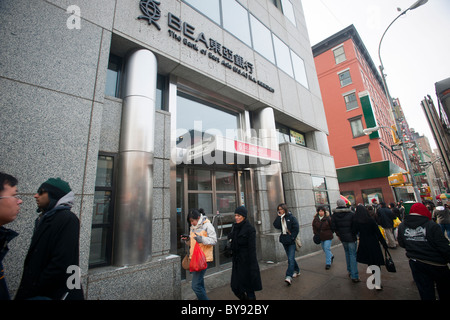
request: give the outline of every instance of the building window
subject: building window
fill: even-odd
[[[352,83],[352,80],[350,74],[350,73],[349,69],[338,74],[341,87],[343,87]]]
[[[352,93],[344,95],[345,105],[346,103],[346,108],[347,110],[351,110],[359,107],[358,106],[356,95],[355,92],[352,92]]]
[[[272,36],[270,30],[252,15],[250,15],[251,26],[252,32],[253,46],[255,50],[271,62],[275,64],[275,60],[272,42]]]
[[[338,64],[346,60],[345,52],[344,49],[343,45],[333,50],[334,57],[335,59],[335,63]]]
[[[166,110],[165,95],[167,84],[167,78],[159,74],[157,76],[156,101],[155,104],[155,109],[158,110]]]
[[[222,1],[223,27],[249,46],[251,47],[251,43],[249,21],[249,16],[248,11],[237,2],[235,1]]]
[[[108,68],[107,71],[105,91],[105,95],[119,98],[121,97],[120,92],[120,82],[122,70],[122,58],[111,54],[109,58]]]
[[[202,0],[184,0],[184,1],[192,6],[215,22],[220,25],[221,24],[220,17],[220,11],[219,0],[210,0],[206,1]]]
[[[111,264],[114,214],[114,175],[115,155],[111,154],[99,154],[98,159],[93,210],[91,237],[89,260],[89,268]]]
[[[368,144],[362,146],[352,147],[355,149],[358,161],[359,164],[363,164],[370,163],[371,161],[371,159],[369,151]]]
[[[315,200],[315,202],[316,208],[320,206],[325,206],[330,213],[330,207],[327,189],[326,179],[323,177],[318,177],[312,176],[312,183]]]
[[[292,3],[288,0],[281,0],[283,14],[296,26],[295,16],[293,7]]]
[[[274,42],[275,53],[277,64],[278,67],[292,77],[294,77],[291,60],[289,47],[276,36],[274,34],[273,38]]]
[[[359,137],[364,135],[362,121],[360,116],[357,118],[355,118],[349,119],[350,124],[352,132],[354,138]]]
[[[365,205],[372,205],[372,199],[376,199],[378,202],[379,203],[384,202],[384,198],[382,192],[382,190],[378,188],[373,188],[375,189],[370,189],[362,190],[362,197]]]
[[[278,134],[278,142],[281,143],[285,142],[289,142],[297,144],[297,145],[306,146],[305,136],[304,134],[292,129],[278,123],[276,123],[276,127]]]
[[[303,85],[305,88],[309,88],[306,73],[304,62],[302,58],[301,58],[291,50],[291,54],[294,72],[294,74],[296,81]]]

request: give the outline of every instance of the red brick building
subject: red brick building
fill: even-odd
[[[348,196],[352,203],[370,203],[373,198],[387,203],[402,199],[409,200],[407,187],[393,188],[389,185],[388,176],[406,170],[401,151],[391,151],[394,141],[391,130],[385,128],[368,135],[363,134],[363,129],[376,126],[385,127],[390,127],[395,124],[394,118],[385,93],[381,77],[355,27],[351,25],[319,43],[312,48],[328,125],[329,131],[328,140],[331,154],[334,157],[341,194]]]

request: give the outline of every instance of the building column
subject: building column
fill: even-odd
[[[143,49],[132,52],[126,59],[123,90],[123,102],[119,157],[116,205],[113,265],[120,266],[140,264],[151,259],[152,249],[152,220],[153,176],[154,142],[157,71],[157,61],[155,55],[148,50]]]

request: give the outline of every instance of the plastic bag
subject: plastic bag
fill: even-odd
[[[401,223],[400,219],[397,217],[397,218],[393,220],[393,224],[394,222],[393,227],[396,228],[401,224]]]
[[[198,243],[196,241],[194,248],[189,267],[190,272],[196,272],[201,271],[207,268],[206,256],[205,255],[201,249]]]

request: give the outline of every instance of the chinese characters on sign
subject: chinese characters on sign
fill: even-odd
[[[201,54],[231,70],[237,74],[257,84],[272,93],[276,90],[263,82],[256,79],[254,73],[254,65],[242,56],[213,38],[209,38],[202,32],[196,34],[195,27],[188,23],[181,21],[180,18],[169,12],[168,15],[168,33],[169,37],[185,45],[191,49]],[[147,19],[149,25],[153,24],[158,30],[162,30],[157,22],[161,18],[160,2],[152,0],[141,0],[140,5],[141,11],[145,14],[138,17],[138,19]]]

